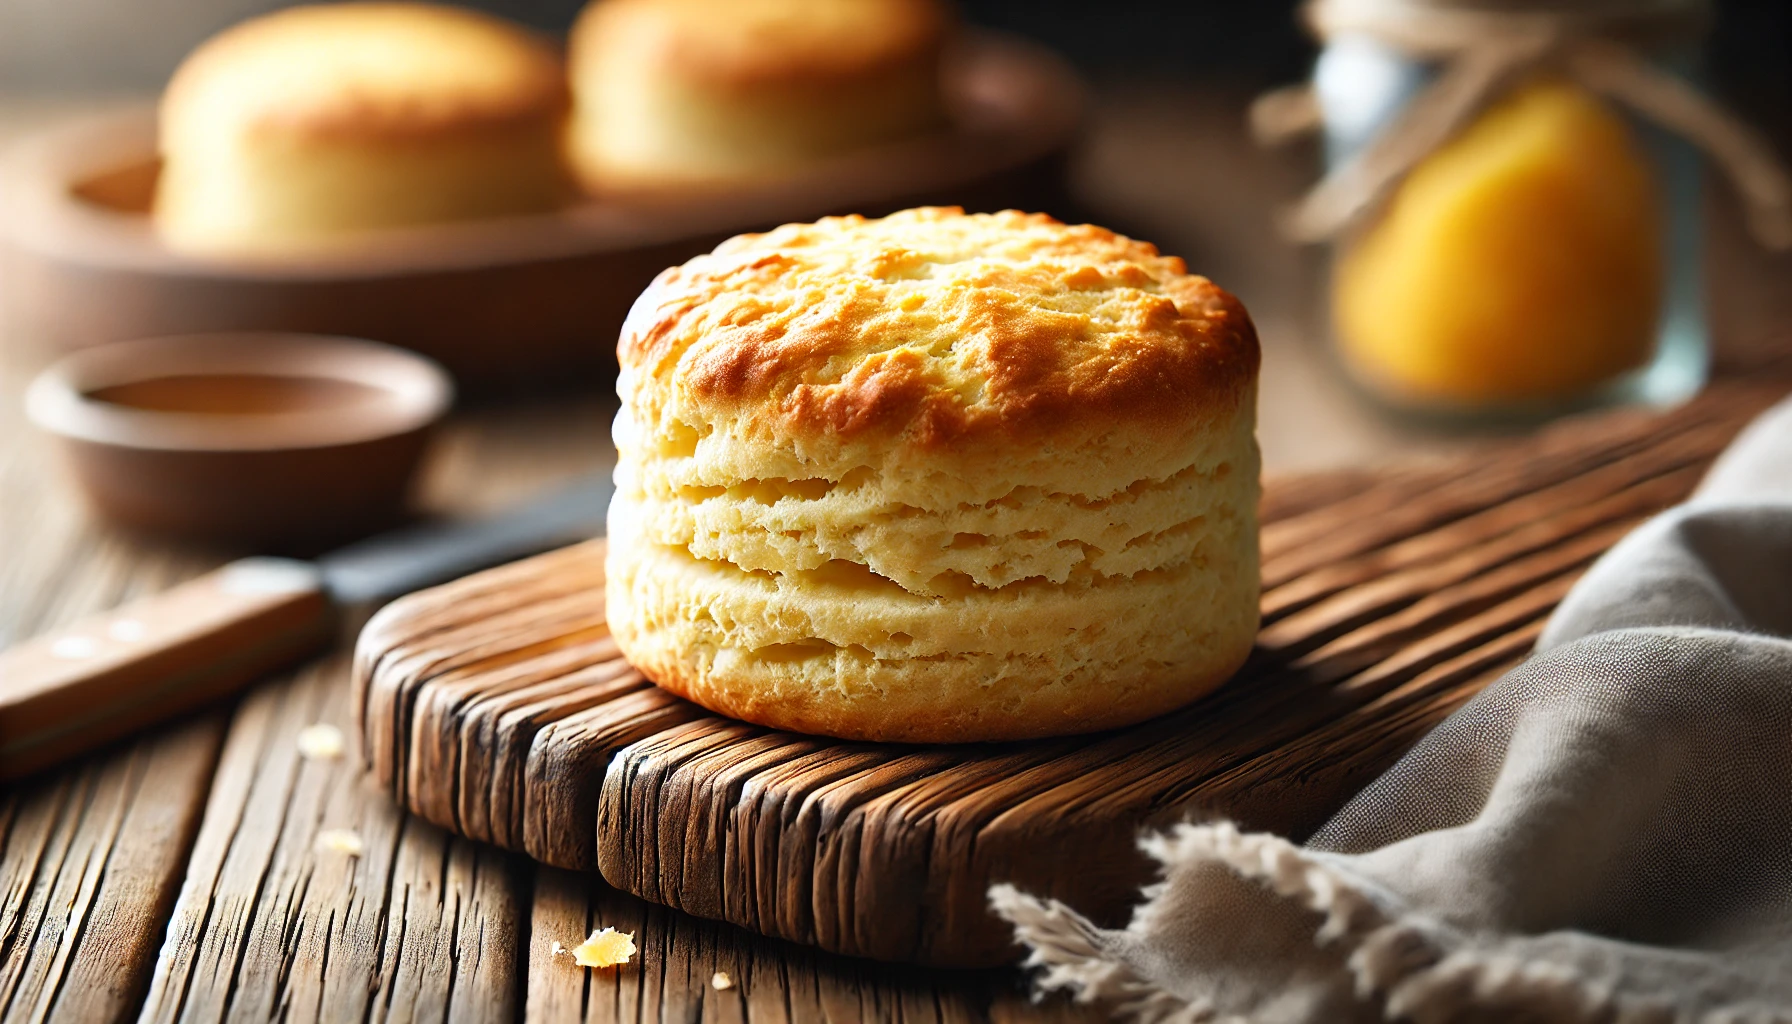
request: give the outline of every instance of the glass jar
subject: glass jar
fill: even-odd
[[[1414,168],[1367,220],[1334,243],[1324,300],[1333,344],[1348,375],[1380,401],[1404,411],[1450,418],[1533,419],[1600,404],[1631,402],[1667,405],[1689,398],[1705,383],[1709,350],[1703,305],[1700,155],[1684,140],[1618,109],[1572,81],[1543,75],[1521,81]],[[1312,77],[1329,170],[1353,158],[1435,79],[1436,70],[1365,34],[1340,33],[1329,38]],[[1693,64],[1691,52],[1661,59],[1667,69],[1684,74]]]

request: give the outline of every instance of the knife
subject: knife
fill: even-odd
[[[183,584],[20,643],[0,655],[0,781],[15,779],[237,690],[265,674],[324,649],[335,635],[340,609],[377,606],[393,598],[480,569],[602,534],[613,485],[607,475],[582,480],[548,497],[487,519],[415,525],[352,544],[313,561],[266,557],[243,558]]]

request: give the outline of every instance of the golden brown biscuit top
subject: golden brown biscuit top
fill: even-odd
[[[979,434],[1036,437],[1067,431],[1085,434],[1121,424],[1193,424],[1242,400],[1255,380],[1260,356],[1253,324],[1237,299],[1151,246],[1090,225],[1070,226],[1040,214],[966,215],[959,209],[924,208],[873,221],[853,215],[738,237],[664,274],[637,300],[618,345],[627,396],[639,406],[683,406],[706,418],[746,418],[758,430],[785,437],[887,435],[930,449]]]
[[[310,137],[417,137],[456,127],[497,124],[559,111],[568,101],[560,60],[546,40],[500,19],[461,8],[413,3],[347,3],[290,8],[240,23],[205,42],[181,64],[163,97],[162,112],[164,137],[263,130]]]
[[[951,18],[941,0],[594,0],[581,15],[571,34],[571,54],[575,64],[587,59],[605,59],[604,50],[626,51],[628,58],[659,67],[689,81],[721,86],[744,86],[807,83],[858,76],[911,61],[936,49]]]

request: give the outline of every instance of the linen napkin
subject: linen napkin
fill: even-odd
[[[1714,465],[1692,500],[1643,525],[1595,564],[1552,616],[1532,658],[1466,704],[1347,805],[1304,846],[1221,822],[1184,825],[1141,841],[1164,870],[1125,930],[1101,930],[1062,904],[995,886],[990,901],[1014,926],[1044,989],[1069,989],[1134,1021],[1410,1021],[1792,1022],[1792,399],[1761,416]]]

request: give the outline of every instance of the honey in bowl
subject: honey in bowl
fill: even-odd
[[[338,378],[232,373],[212,373],[163,376],[105,386],[84,392],[89,399],[146,411],[219,415],[268,415],[350,409],[379,402],[387,393],[375,386]]]
[[[399,521],[432,428],[452,401],[452,383],[440,366],[409,352],[366,340],[274,332],[227,332],[138,339],[79,349],[42,372],[26,391],[26,410],[33,423],[59,440],[68,465],[96,512],[132,529],[266,551],[311,552]]]

